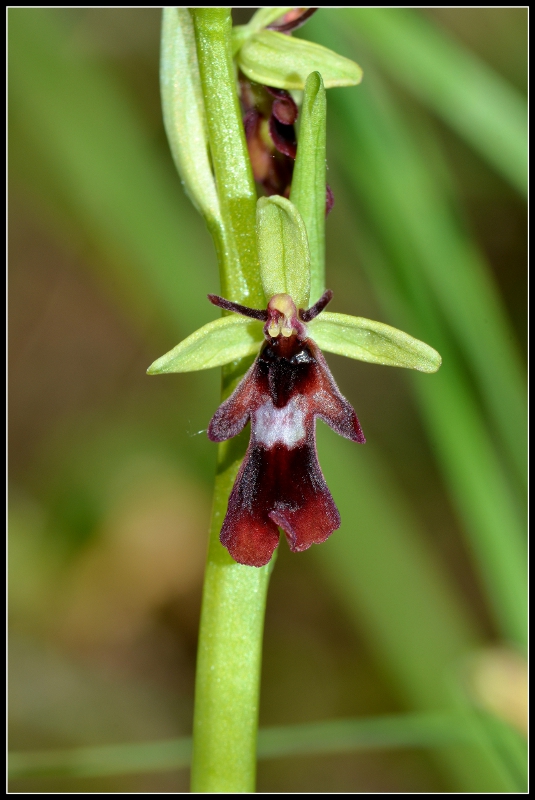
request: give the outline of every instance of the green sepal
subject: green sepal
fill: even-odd
[[[343,57],[320,45],[270,30],[263,30],[246,39],[237,55],[238,65],[242,71],[250,80],[265,85],[288,90],[303,90],[308,76],[312,71],[320,71],[326,88],[357,85],[362,80],[362,69],[355,62]]]
[[[326,162],[326,94],[321,74],[313,71],[307,78],[300,115],[299,138],[291,188],[290,198],[302,216],[307,231],[310,254],[310,303],[316,302],[324,291],[325,257]]]
[[[202,370],[225,365],[258,352],[263,338],[263,323],[233,314],[208,323],[196,331],[152,364],[147,371],[149,375]]]
[[[436,372],[443,361],[438,352],[423,342],[399,330],[380,322],[333,312],[323,312],[308,324],[309,335],[322,350],[367,362],[408,368],[429,373]]]
[[[310,289],[310,256],[306,228],[302,218],[293,203],[278,195],[258,199],[257,207],[257,232],[261,278],[265,295],[268,300],[275,294],[284,293],[291,296],[297,308],[307,308],[309,303]]]
[[[270,7],[259,9],[253,16],[247,25],[242,25],[234,26],[232,30],[232,51],[234,57],[245,41],[253,35],[274,22],[282,16],[292,10],[295,7]]]
[[[186,191],[193,203],[209,222],[221,223],[218,197],[209,158],[209,144],[204,105],[196,49],[194,29],[190,13],[187,8],[163,8],[160,77],[164,123],[174,161]]]

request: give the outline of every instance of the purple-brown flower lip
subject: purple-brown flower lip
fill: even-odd
[[[221,442],[238,434],[247,422],[251,421],[251,435],[248,449],[232,490],[220,539],[235,560],[243,564],[259,567],[268,563],[279,540],[278,525],[285,532],[291,551],[298,552],[325,540],[340,526],[340,517],[324,479],[317,457],[315,437],[315,418],[319,417],[341,435],[357,442],[365,441],[359,422],[352,407],[339,391],[321,351],[307,333],[305,323],[321,312],[333,294],[327,291],[318,302],[308,310],[297,310],[290,295],[281,294],[271,297],[267,310],[250,309],[212,295],[208,298],[218,306],[263,321],[266,339],[256,360],[233,393],[219,408],[210,422],[208,436],[212,441]]]

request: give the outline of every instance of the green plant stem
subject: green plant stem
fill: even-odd
[[[243,456],[245,439],[241,436],[220,445],[212,515],[209,550],[205,576],[197,666],[193,739],[194,743],[191,787],[193,792],[251,792],[255,791],[257,729],[264,613],[269,578],[274,559],[265,567],[258,569],[237,564],[219,542],[219,535],[227,507],[228,498]]]
[[[209,548],[204,585],[196,678],[191,788],[193,792],[253,792],[255,788],[257,727],[264,611],[269,577],[273,563],[261,569],[237,564],[219,542],[219,535],[227,508],[228,498],[246,449],[245,434],[219,446]],[[214,170],[226,245],[224,253],[220,253],[221,292],[231,300],[259,307],[266,306],[260,280],[256,238],[256,194],[239,112],[231,53],[231,20],[229,9],[192,9],[211,157]],[[248,366],[243,361],[223,369],[223,398],[228,396]]]
[[[237,564],[219,542],[219,535],[227,508],[228,498],[245,451],[247,432],[219,446],[208,555],[204,584],[196,677],[191,790],[195,792],[253,792],[255,788],[257,735],[263,625],[268,582],[274,561],[260,569]],[[223,396],[227,396],[241,377],[242,369],[225,368],[223,375]]]
[[[222,293],[230,299],[257,307],[266,307],[260,280],[255,229],[257,197],[240,116],[231,51],[231,34],[232,26],[229,8],[190,9],[194,23],[199,67],[207,121],[209,140],[223,224],[227,234],[226,250],[220,262]]]

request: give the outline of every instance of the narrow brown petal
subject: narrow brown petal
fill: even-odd
[[[265,86],[268,93],[272,95],[275,99],[272,105],[272,112],[279,122],[286,125],[293,125],[297,119],[298,115],[298,108],[290,93],[286,90]]]
[[[268,26],[268,29],[283,33],[289,33],[301,27],[319,8],[296,8],[284,15],[282,23],[274,23]]]
[[[212,418],[208,428],[208,438],[214,442],[222,442],[237,435],[245,426],[255,406],[255,397],[258,389],[257,372],[257,363],[256,360],[229,398],[221,404]]]
[[[289,125],[281,124],[276,117],[272,115],[269,120],[269,132],[274,145],[279,152],[293,159],[296,157],[297,145],[296,137],[293,125]]]
[[[271,170],[272,153],[262,136],[261,127],[265,122],[264,118],[256,109],[250,109],[246,114],[243,121],[248,150],[254,177],[257,182],[261,183],[268,177]]]
[[[225,310],[232,311],[241,315],[249,317],[261,321],[266,321],[268,317],[267,310],[255,309],[227,300],[219,296],[208,293],[207,297],[212,304]]]
[[[331,188],[327,183],[326,188],[326,205],[325,216],[327,217],[331,211],[334,206],[335,202],[334,195]]]
[[[300,311],[300,317],[303,322],[309,322],[321,313],[333,297],[333,292],[330,290],[326,290],[316,303],[311,307],[309,309]]]

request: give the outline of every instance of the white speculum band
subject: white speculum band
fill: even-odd
[[[291,449],[301,442],[305,437],[305,412],[300,408],[299,397],[294,397],[285,407],[277,408],[270,399],[256,410],[252,428],[256,442],[269,448],[277,444],[282,444]]]

